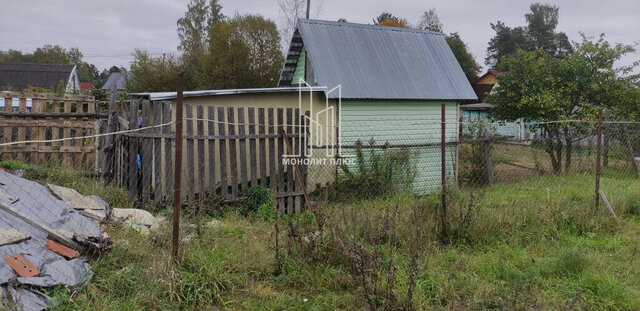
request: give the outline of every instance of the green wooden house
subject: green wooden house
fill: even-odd
[[[440,151],[441,129],[441,104],[445,106],[447,142],[455,142],[458,138],[459,102],[466,100],[475,100],[476,96],[454,56],[441,33],[412,29],[315,20],[301,20],[293,36],[278,86],[294,86],[302,83],[302,79],[311,85],[325,86],[329,89],[341,85],[341,94],[335,92],[327,93],[327,99],[338,107],[337,117],[340,121],[337,133],[344,157],[352,155],[356,150],[348,147],[355,145],[358,140],[365,144],[373,141],[375,146],[387,144],[390,148],[411,150],[416,173],[413,189],[417,193],[429,192],[439,187],[441,178],[441,155]],[[454,181],[456,176],[457,148],[453,144],[447,147],[446,160],[448,180]]]

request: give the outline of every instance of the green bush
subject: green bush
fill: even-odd
[[[412,156],[414,159],[416,154],[407,149],[402,149],[392,150],[387,147],[389,142],[382,148],[369,148],[366,156],[363,150],[361,141],[357,141],[356,158],[356,165],[352,167],[342,163],[336,182],[328,187],[329,195],[329,199],[337,201],[356,199],[367,199],[383,197],[392,194],[409,190],[413,183],[416,172],[415,165],[413,165]],[[372,139],[369,143],[372,147],[375,143]]]
[[[242,201],[242,212],[244,215],[255,214],[262,205],[266,204],[273,207],[273,199],[271,195],[270,190],[262,186],[256,185],[258,186],[253,186],[248,189],[246,197]]]
[[[267,221],[275,218],[276,216],[276,212],[274,207],[270,204],[265,203],[265,204],[260,205],[260,206],[257,211],[256,216],[260,219]]]

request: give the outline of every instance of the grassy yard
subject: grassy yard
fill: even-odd
[[[279,219],[279,266],[276,260],[276,221],[241,215],[232,208],[221,214],[213,225],[204,225],[213,218],[200,218],[200,235],[196,234],[195,219],[184,216],[183,235],[191,237],[182,244],[181,262],[175,265],[169,258],[169,227],[146,237],[113,224],[109,228],[115,248],[92,263],[95,275],[88,287],[73,293],[64,288],[49,289],[47,293],[54,297],[56,310],[82,310],[277,309],[305,310],[362,309],[368,304],[362,284],[379,286],[382,290],[369,298],[377,305],[389,309],[411,306],[417,309],[498,309],[518,310],[595,309],[640,310],[640,270],[638,248],[640,244],[640,180],[604,174],[602,186],[620,219],[619,224],[602,210],[593,210],[593,176],[577,175],[535,178],[524,182],[494,186],[487,189],[458,189],[450,198],[451,227],[456,232],[448,243],[441,243],[437,231],[436,197],[417,198],[401,195],[385,199],[316,206],[316,215],[307,212],[299,216]],[[32,172],[34,178],[52,180],[66,186],[77,186],[81,192],[102,194],[114,205],[126,204],[126,194],[118,190],[103,188],[87,179],[56,177],[55,172]],[[360,279],[356,255],[335,240],[352,242],[371,254],[380,254],[372,259],[378,263],[365,272],[368,282]],[[405,301],[413,275],[415,279],[411,304]],[[384,222],[390,211],[395,214],[393,225]],[[469,219],[463,216],[471,209]],[[411,260],[417,253],[415,266]]]

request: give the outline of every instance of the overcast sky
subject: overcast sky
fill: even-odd
[[[0,0],[0,50],[14,49],[31,52],[37,47],[47,44],[59,44],[66,48],[77,47],[85,54],[85,60],[103,69],[114,65],[128,67],[132,58],[131,54],[135,48],[143,48],[152,53],[176,52],[178,41],[176,30],[176,20],[184,14],[188,0]],[[489,24],[500,19],[510,26],[524,25],[524,15],[533,1],[507,0],[420,0],[324,0],[318,19],[336,20],[345,17],[349,22],[371,23],[373,18],[383,11],[388,11],[398,16],[405,17],[411,23],[416,24],[422,12],[432,7],[436,9],[446,32],[458,32],[468,46],[478,62],[483,65],[487,43],[494,34]],[[640,0],[565,0],[561,1],[543,1],[560,6],[560,16],[558,30],[566,32],[571,40],[579,40],[579,31],[591,35],[606,34],[609,41],[631,44],[640,42]],[[277,0],[220,0],[225,15],[239,13],[258,13],[276,21],[279,26],[281,20]],[[640,59],[640,52],[623,59],[624,65]]]

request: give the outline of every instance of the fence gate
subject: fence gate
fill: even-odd
[[[70,138],[96,134],[97,120],[106,118],[106,114],[100,114],[96,112],[96,103],[93,96],[62,94],[6,92],[0,92],[0,138],[2,143],[8,143],[32,140],[55,140],[47,143],[24,143],[0,146],[0,158],[4,160],[12,159],[27,163],[56,163],[78,170],[90,171],[97,168],[96,149],[95,139],[89,138],[68,139]]]
[[[184,105],[183,141],[182,190],[183,199],[191,201],[213,197],[220,198],[228,203],[239,202],[251,186],[258,185],[271,189],[277,199],[282,211],[291,213],[301,210],[304,205],[304,196],[293,167],[282,165],[282,158],[287,148],[281,131],[286,131],[289,143],[294,151],[303,142],[300,133],[307,130],[297,108],[236,107],[218,107],[210,105]],[[137,100],[121,108],[124,118],[128,120],[130,129],[150,127],[156,125],[167,125],[124,134],[117,140],[116,178],[121,186],[128,188],[132,194],[145,203],[166,201],[172,197],[173,188],[175,140],[174,103],[170,101],[159,101]],[[306,167],[300,164],[299,168],[306,186]]]

